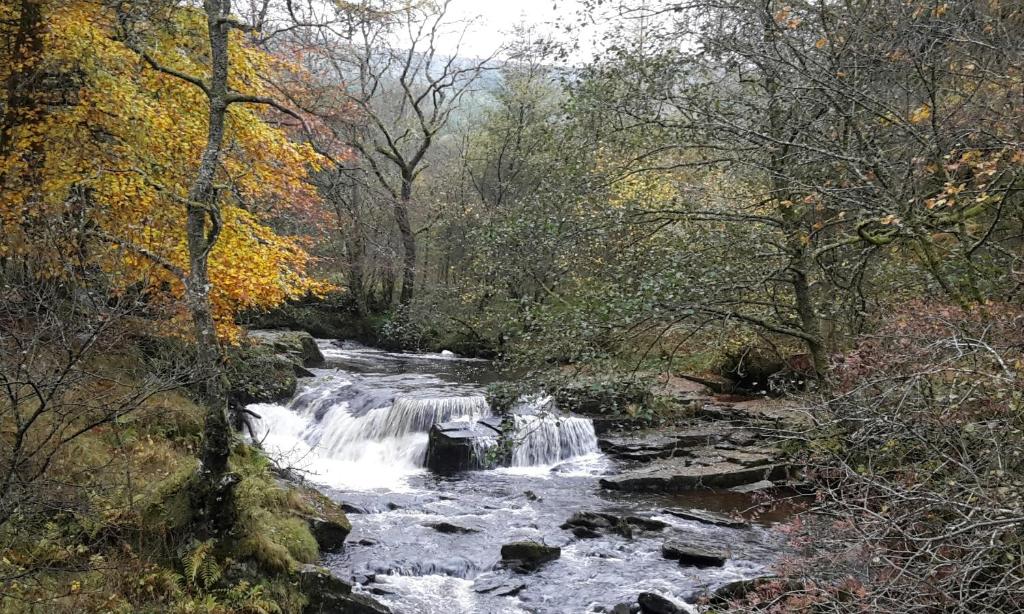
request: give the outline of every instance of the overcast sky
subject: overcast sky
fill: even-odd
[[[512,31],[518,25],[526,25],[532,27],[542,36],[559,36],[564,38],[564,33],[559,33],[553,25],[556,21],[575,22],[578,5],[576,0],[558,0],[556,9],[554,0],[452,0],[448,11],[452,20],[464,21],[475,20],[463,39],[461,54],[465,56],[485,56],[491,54],[500,44],[513,40]]]

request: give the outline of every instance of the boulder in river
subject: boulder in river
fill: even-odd
[[[560,558],[561,554],[561,547],[549,546],[533,541],[520,541],[503,545],[501,549],[501,561],[504,566],[517,572],[530,572],[535,571],[547,563]]]
[[[671,599],[657,593],[649,592],[642,592],[638,597],[638,602],[640,606],[640,611],[644,614],[680,614],[687,611],[682,605]]]
[[[325,362],[325,358],[314,338],[308,332],[284,330],[253,330],[248,333],[247,338],[259,344],[270,347],[275,353],[285,356],[301,367],[321,367]]]
[[[609,529],[617,523],[619,519],[614,515],[602,513],[585,511],[573,513],[573,515],[560,527],[564,529],[570,529],[574,527],[580,527],[594,530],[601,529]]]
[[[447,474],[474,469],[478,469],[501,463],[501,459],[491,453],[502,433],[500,420],[486,418],[473,423],[461,421],[433,424],[429,432],[425,466],[436,473]]]
[[[297,576],[299,588],[307,598],[308,602],[303,610],[303,614],[391,614],[390,609],[367,595],[352,592],[352,585],[332,574],[327,569],[312,565],[305,565],[297,571]]]
[[[672,560],[678,560],[681,565],[699,567],[723,567],[728,557],[728,553],[722,550],[713,548],[702,544],[687,543],[679,539],[669,539],[662,545],[662,553],[665,558]]]
[[[339,551],[343,548],[344,542],[351,531],[351,524],[341,506],[312,487],[302,484],[295,487],[303,502],[303,510],[299,513],[306,521],[322,552],[331,553]]]

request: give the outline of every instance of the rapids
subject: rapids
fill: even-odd
[[[632,604],[640,591],[655,591],[683,600],[724,582],[763,574],[776,555],[779,539],[766,524],[736,530],[692,522],[661,512],[667,507],[680,506],[727,510],[749,506],[745,497],[718,495],[644,495],[605,492],[597,484],[598,477],[614,470],[614,463],[602,455],[590,419],[557,414],[546,397],[525,400],[513,415],[515,445],[509,467],[445,477],[433,475],[424,468],[429,428],[433,423],[466,421],[468,425],[492,414],[483,394],[484,386],[497,378],[486,361],[466,360],[447,354],[396,354],[348,343],[319,341],[328,364],[309,378],[288,405],[258,404],[249,407],[261,416],[256,437],[280,464],[305,473],[325,494],[348,505],[353,528],[344,552],[326,557],[323,563],[341,576],[354,579],[397,613],[597,612],[623,602]],[[613,534],[579,541],[559,526],[574,513],[581,510],[640,515],[670,523],[670,530],[726,546],[733,554],[724,568],[692,569],[662,558],[660,549],[666,535],[642,533],[628,539]],[[526,538],[562,547],[562,557],[533,574],[519,576],[495,568],[502,544]],[[487,578],[526,584],[516,595],[502,596],[475,592]],[[443,533],[432,527],[442,521],[467,530],[463,533]]]

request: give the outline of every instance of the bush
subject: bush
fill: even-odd
[[[1012,612],[1024,608],[1024,311],[1007,305],[990,305],[973,310],[919,303],[891,316],[876,334],[866,337],[838,370],[839,390],[817,405],[818,430],[807,465],[819,491],[813,513],[799,519],[794,541],[803,551],[783,572],[803,585],[800,591],[749,598],[744,606],[754,610],[775,602],[796,611],[804,609],[838,612]]]

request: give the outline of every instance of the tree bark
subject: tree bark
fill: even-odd
[[[229,62],[227,17],[230,13],[230,0],[204,0],[211,51],[211,76],[208,88],[208,137],[195,178],[188,195],[186,234],[190,266],[186,284],[186,301],[192,317],[197,347],[198,367],[204,375],[202,392],[207,409],[201,458],[203,475],[208,484],[217,483],[226,471],[231,441],[231,431],[227,413],[227,385],[221,369],[221,349],[217,338],[210,295],[208,259],[219,235],[221,224],[218,196],[214,181],[222,152],[227,110],[229,103],[228,80]]]
[[[394,216],[398,227],[403,249],[403,259],[402,282],[399,301],[400,305],[406,305],[413,300],[415,292],[417,249],[415,236],[409,218],[409,212],[412,195],[412,177],[403,173],[400,197],[394,201]]]

